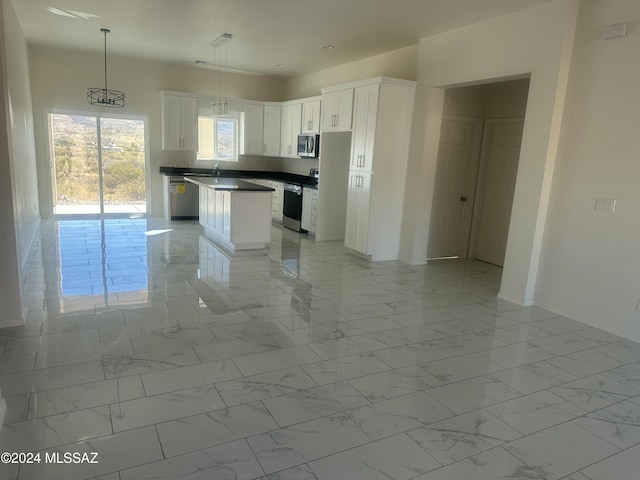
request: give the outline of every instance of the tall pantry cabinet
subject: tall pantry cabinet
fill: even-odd
[[[354,87],[351,151],[348,179],[347,204],[345,235],[345,246],[364,255],[370,256],[372,262],[398,259],[402,213],[415,88],[415,82],[379,77]]]

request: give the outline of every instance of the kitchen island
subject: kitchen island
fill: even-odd
[[[265,187],[236,179],[219,177],[203,176],[186,176],[185,180],[199,186],[199,221],[207,234],[220,244],[233,251],[265,248],[271,237],[271,205],[273,188]]]

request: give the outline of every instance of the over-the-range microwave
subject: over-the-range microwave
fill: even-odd
[[[318,158],[319,154],[319,146],[320,142],[319,140],[320,134],[304,134],[298,136],[298,142],[297,153],[299,157],[308,158]]]

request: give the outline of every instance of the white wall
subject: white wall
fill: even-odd
[[[425,263],[439,136],[443,109],[444,88],[482,83],[531,75],[525,126],[500,297],[521,304],[533,303],[540,251],[563,107],[577,14],[578,0],[558,0],[539,6],[423,39],[419,43],[417,87],[403,222],[401,260],[414,264]]]
[[[529,84],[529,78],[499,82],[474,86],[446,89],[443,108],[443,114],[476,117],[487,119],[492,118],[524,117],[525,115]]]
[[[303,76],[288,80],[285,85],[286,89],[285,94],[287,99],[295,99],[318,95],[321,93],[321,88],[379,76],[385,76],[409,80],[416,80],[418,45],[407,47],[346,64],[322,70]]]
[[[146,116],[149,120],[149,141],[151,193],[151,215],[162,216],[162,179],[158,172],[158,166],[163,165],[213,167],[212,161],[196,161],[194,152],[170,152],[161,150],[161,107],[160,90],[168,90],[208,95],[212,94],[213,73],[209,70],[182,65],[146,61],[139,59],[108,56],[109,87],[126,92],[126,108],[97,108],[87,104],[86,91],[88,87],[100,87],[103,83],[103,56],[82,52],[49,48],[43,46],[31,45],[29,50],[37,158],[39,167],[38,171],[41,188],[40,208],[44,217],[50,210],[50,186],[47,175],[47,138],[46,111],[59,109],[86,112],[97,112]],[[281,101],[284,95],[284,84],[282,80],[250,75],[230,75],[228,86],[228,97],[267,101]],[[280,159],[246,156],[238,163],[227,162],[223,167],[259,170],[280,170]]]
[[[29,73],[26,41],[10,1],[2,0],[0,6],[0,108],[0,223],[0,258],[2,286],[0,292],[0,326],[5,326],[21,324],[26,314],[26,294],[20,289],[27,274],[27,257],[39,224],[38,197],[31,97],[29,87]]]
[[[564,122],[554,177],[535,303],[557,312],[640,342],[640,313],[636,308],[640,291],[640,115],[640,64],[637,59],[640,48],[640,3],[635,0],[606,0],[581,2]],[[599,38],[603,27],[620,22],[629,22],[628,37],[604,41]],[[595,212],[594,206],[596,197],[617,199],[616,211],[612,214]]]

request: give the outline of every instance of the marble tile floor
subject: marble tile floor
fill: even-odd
[[[263,252],[228,254],[203,237],[197,222],[167,222],[157,219],[45,221],[27,266],[28,322],[22,327],[0,329],[0,451],[40,454],[40,463],[0,464],[0,478],[11,480],[255,479],[272,480],[489,480],[504,479],[627,480],[636,478],[640,463],[640,345],[537,307],[523,308],[495,299],[502,270],[480,262],[455,260],[414,267],[395,262],[370,263],[347,252],[339,242],[315,243],[311,238],[274,226],[271,245]],[[49,462],[71,453],[91,459],[94,451],[97,463]]]

